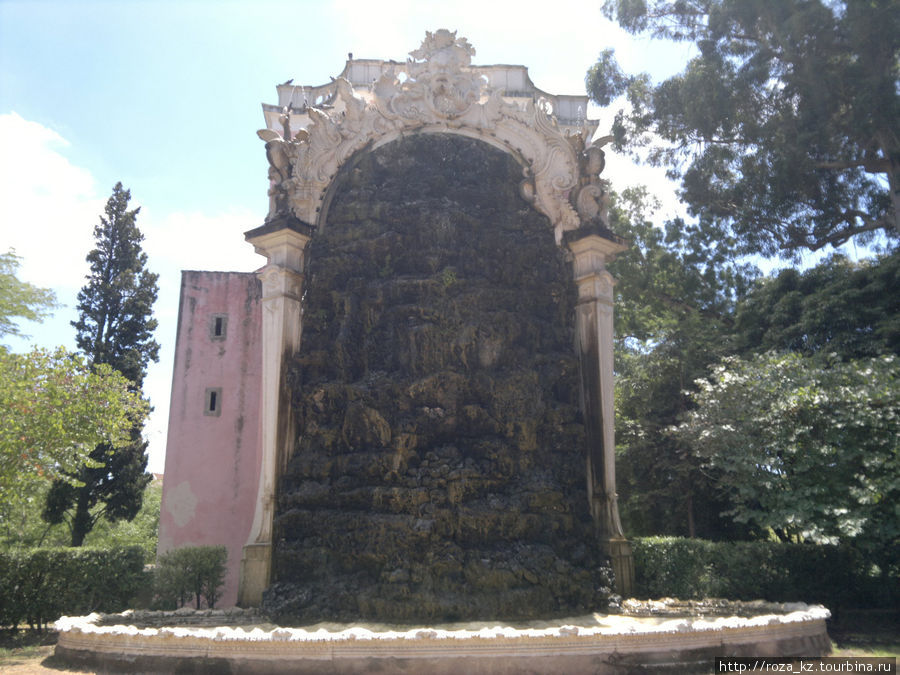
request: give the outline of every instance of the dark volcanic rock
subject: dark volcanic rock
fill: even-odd
[[[326,224],[310,244],[302,346],[290,372],[299,431],[295,452],[282,483],[276,520],[275,581],[263,600],[266,611],[280,622],[371,620],[399,622],[501,618],[520,619],[574,614],[604,607],[610,581],[592,533],[585,491],[582,425],[579,420],[577,366],[573,347],[574,283],[548,220],[518,197],[522,168],[509,155],[477,141],[448,135],[421,135],[402,139],[361,156],[343,172]]]

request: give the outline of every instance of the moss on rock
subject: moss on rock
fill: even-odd
[[[517,193],[523,170],[510,156],[478,141],[444,134],[407,137],[362,155],[344,170],[325,226],[310,244],[302,346],[290,372],[299,431],[295,454],[283,479],[276,519],[275,582],[265,595],[265,610],[282,622],[369,620],[400,622],[498,618],[525,619],[582,613],[605,606],[610,574],[594,542],[585,490],[582,425],[579,420],[577,367],[572,334],[575,294],[570,271],[546,218],[528,206]]]

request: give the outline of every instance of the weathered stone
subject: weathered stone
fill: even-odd
[[[265,609],[281,622],[368,619],[399,622],[489,618],[523,619],[571,614],[604,606],[611,579],[593,539],[584,475],[584,429],[578,421],[578,373],[572,333],[575,293],[570,271],[547,219],[520,200],[521,167],[509,156],[480,142],[455,136],[425,135],[402,139],[358,157],[338,181],[327,224],[310,243],[302,347],[290,367],[295,412],[301,434],[281,485],[276,521],[275,583],[265,595]]]

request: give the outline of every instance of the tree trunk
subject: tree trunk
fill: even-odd
[[[73,516],[71,534],[71,547],[81,547],[86,536],[92,528],[92,519],[89,508],[89,501],[84,487],[79,489],[79,495],[75,512]]]
[[[686,503],[687,507],[688,535],[690,539],[696,538],[695,521],[693,511],[693,499],[692,494],[688,494]]]
[[[887,175],[889,195],[893,209],[893,224],[896,234],[900,234],[900,140],[894,131],[889,137],[879,134],[878,139],[881,155],[887,159],[888,165],[885,171]]]
[[[889,174],[889,188],[894,212],[893,217],[894,226],[896,233],[900,234],[900,162],[892,162],[891,171]]]

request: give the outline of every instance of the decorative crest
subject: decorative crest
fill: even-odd
[[[602,151],[580,139],[578,144],[563,134],[554,115],[554,106],[539,89],[530,97],[489,87],[489,75],[499,67],[471,66],[471,58],[476,52],[466,39],[444,28],[427,34],[420,47],[408,53],[411,58],[404,64],[382,62],[380,75],[370,86],[356,90],[346,77],[334,78],[322,107],[305,106],[300,114],[306,117],[306,127],[290,136],[290,110],[285,108],[284,132],[264,131],[259,134],[266,141],[270,164],[270,219],[287,211],[308,225],[323,225],[327,191],[341,166],[356,152],[386,143],[407,132],[452,133],[477,138],[515,156],[523,165],[522,196],[551,219],[558,243],[565,231],[576,229],[586,220],[606,218],[605,187],[597,175],[602,167]],[[585,123],[583,134],[594,129]]]
[[[465,38],[456,38],[456,32],[440,29],[434,33],[428,32],[420,48],[409,53],[414,60],[409,60],[404,71],[398,75],[392,70],[383,74],[375,85],[376,103],[386,116],[423,120],[432,115],[446,119],[450,119],[462,116],[486,93],[487,81],[469,68],[474,51]]]
[[[419,48],[408,53],[417,61],[427,61],[438,69],[460,68],[471,65],[471,57],[475,55],[475,50],[464,37],[456,38],[457,31],[451,32],[445,29],[439,29],[433,33],[426,30],[426,37]]]

